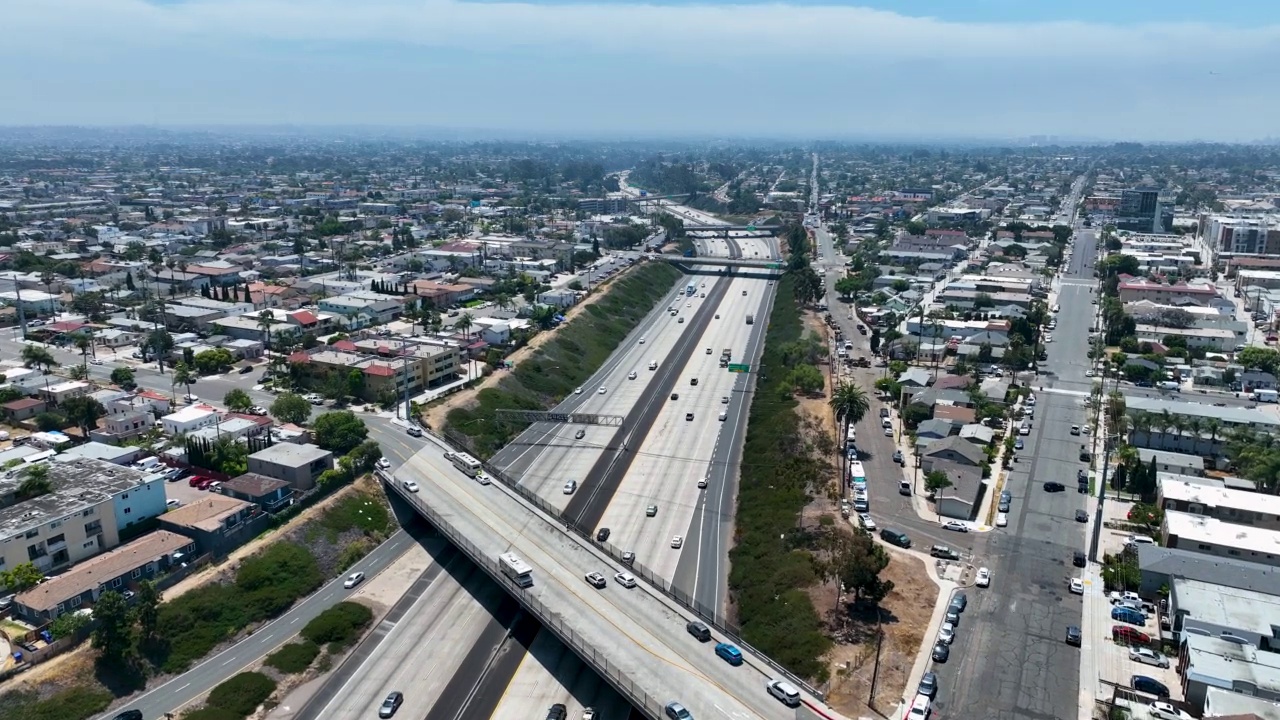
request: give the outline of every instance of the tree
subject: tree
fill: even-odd
[[[21,352],[21,357],[26,367],[40,367],[46,371],[59,365],[49,350],[41,346],[28,344],[24,346]]]
[[[93,347],[92,337],[81,334],[77,334],[74,339],[74,344],[82,353],[82,365],[86,367],[86,374],[87,372],[88,356]]]
[[[38,429],[42,431],[48,431],[61,430],[66,426],[67,422],[66,418],[58,412],[50,411],[46,411],[38,414],[34,418]]]
[[[213,374],[226,371],[234,363],[234,358],[228,349],[217,348],[196,353],[193,358],[196,368],[202,374]]]
[[[283,393],[273,402],[269,409],[271,415],[281,422],[297,424],[305,423],[311,414],[312,406],[307,400],[294,393]]]
[[[224,394],[224,403],[230,410],[240,412],[250,409],[253,405],[253,401],[246,391],[239,388],[235,388]]]
[[[98,625],[92,633],[92,646],[101,651],[103,663],[108,666],[127,664],[133,652],[135,637],[132,614],[123,596],[114,590],[108,590],[100,595],[93,608],[93,616]]]
[[[944,471],[940,470],[935,470],[928,472],[925,476],[925,489],[931,493],[935,493],[953,485]]]
[[[165,359],[172,350],[175,344],[172,336],[165,329],[156,329],[149,334],[145,343],[145,347],[155,353],[158,364],[159,371],[163,373],[164,363]]]
[[[799,392],[807,394],[818,393],[824,388],[825,382],[821,372],[814,365],[802,364],[792,369],[788,378],[791,385]]]
[[[474,323],[474,319],[470,312],[463,312],[454,325],[455,329],[465,333],[468,338],[470,335],[469,329],[470,330]]]
[[[382,458],[383,454],[379,443],[374,440],[365,440],[349,452],[346,457],[351,459],[354,469],[358,472],[368,472],[374,468],[378,460]]]
[[[858,533],[838,551],[833,560],[837,576],[847,591],[852,593],[854,602],[879,603],[894,587],[893,582],[880,579],[880,574],[889,564],[889,554],[865,533]]]
[[[97,420],[106,414],[106,410],[97,399],[87,396],[79,396],[64,400],[59,407],[61,411],[69,421],[73,423],[81,430],[83,435],[87,436],[90,430],[96,427]]]
[[[127,367],[119,367],[112,370],[110,380],[115,384],[126,390],[133,390],[137,385],[133,368]]]
[[[149,641],[155,638],[158,628],[159,606],[162,599],[161,594],[153,582],[149,581],[140,582],[135,599],[134,612],[140,631],[140,636],[143,641]]]
[[[91,617],[88,613],[76,612],[66,612],[54,619],[49,627],[50,632],[56,640],[74,636],[82,629],[91,622]]]
[[[263,332],[264,342],[264,347],[270,348],[270,340],[271,326],[274,320],[273,314],[268,310],[264,310],[259,313],[257,320],[257,326]]]
[[[172,379],[171,387],[180,384],[185,386],[187,395],[191,394],[190,389],[190,385],[198,380],[198,376],[196,372],[184,362],[179,362],[174,368]]]
[[[318,417],[314,424],[314,433],[317,445],[338,454],[344,454],[360,445],[366,438],[368,431],[364,423],[350,410],[324,413]]]
[[[31,562],[18,564],[12,569],[0,571],[0,581],[9,592],[17,593],[36,585],[46,576]]]

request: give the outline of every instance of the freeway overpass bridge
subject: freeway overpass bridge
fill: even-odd
[[[666,254],[651,254],[647,256],[649,260],[659,261],[683,265],[705,265],[764,269],[775,270],[785,270],[786,266],[783,261],[766,259],[743,259],[708,256],[700,256],[688,257],[680,255]]]
[[[485,468],[496,482],[481,484],[446,459],[447,444],[433,436],[427,446],[392,474],[377,472],[388,493],[399,497],[480,567],[646,717],[663,720],[666,703],[680,702],[696,717],[735,720],[843,720],[817,693],[742,640],[714,618],[696,613],[689,598],[637,562],[622,563],[622,549],[592,539],[565,519],[558,509],[494,468]],[[743,651],[744,665],[733,667],[715,656],[712,643],[702,643],[686,631],[685,624],[698,618],[711,628],[716,639],[734,643]],[[779,677],[802,689],[800,706],[788,707],[767,693],[766,683]],[[504,571],[497,556],[513,552],[531,568],[532,584],[521,585]],[[626,589],[611,578],[617,569],[627,569],[642,582]],[[583,577],[597,571],[613,582],[597,591]]]

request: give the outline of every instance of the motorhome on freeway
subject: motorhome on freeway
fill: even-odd
[[[470,477],[475,477],[478,472],[482,469],[481,463],[473,457],[465,453],[450,452],[446,454],[448,459],[459,469]]]
[[[501,553],[498,558],[502,573],[522,588],[527,588],[533,586],[532,568],[519,557],[513,553]]]
[[[866,485],[866,474],[863,464],[859,461],[854,460],[849,463],[849,476],[851,485]]]

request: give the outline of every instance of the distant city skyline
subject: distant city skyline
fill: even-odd
[[[857,4],[678,2],[655,4],[568,2],[457,2],[453,0],[262,0],[46,0],[7,6],[0,32],[0,79],[7,89],[0,125],[315,126],[353,125],[480,129],[503,136],[852,138],[1023,139],[1032,136],[1135,141],[1251,141],[1274,137],[1280,98],[1267,91],[1280,60],[1280,15],[1270,3],[1236,2],[1222,8],[1183,0],[1051,3],[1002,0],[896,2],[873,0]]]

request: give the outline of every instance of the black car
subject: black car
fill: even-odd
[[[1082,523],[1088,523],[1088,513],[1082,509],[1078,509],[1075,513],[1075,521]]]
[[[629,566],[633,565],[635,560],[635,556],[634,552],[630,551],[624,551],[622,555],[622,562]]]
[[[934,672],[928,671],[923,675],[918,688],[918,693],[925,695],[931,698],[935,698],[937,691],[937,677]]]
[[[949,647],[945,644],[939,642],[935,644],[932,653],[932,658],[935,662],[944,663],[949,659]]]
[[[1073,565],[1077,567],[1085,567],[1087,563],[1086,554],[1080,551],[1073,552]]]
[[[567,717],[567,709],[565,705],[561,703],[557,703],[551,706],[546,717],[546,720],[565,720]]]
[[[1065,486],[1061,483],[1049,481],[1043,484],[1044,491],[1049,492],[1062,492],[1065,490]]]
[[[246,374],[252,372],[253,369],[252,366],[247,366],[242,366],[239,370],[239,374]]]
[[[1067,644],[1079,647],[1081,644],[1081,631],[1078,626],[1070,625],[1066,627],[1065,640]]]
[[[678,393],[673,392],[670,397],[671,400],[674,401],[679,399],[679,397]]]
[[[115,716],[113,720],[143,720],[143,715],[140,710],[132,709],[130,710],[126,710]]]
[[[403,702],[403,694],[397,690],[389,694],[381,705],[378,712],[379,718],[391,718],[399,708]]]
[[[607,541],[610,536],[611,532],[608,527],[603,527],[598,530],[596,537],[597,542],[603,542]]]

